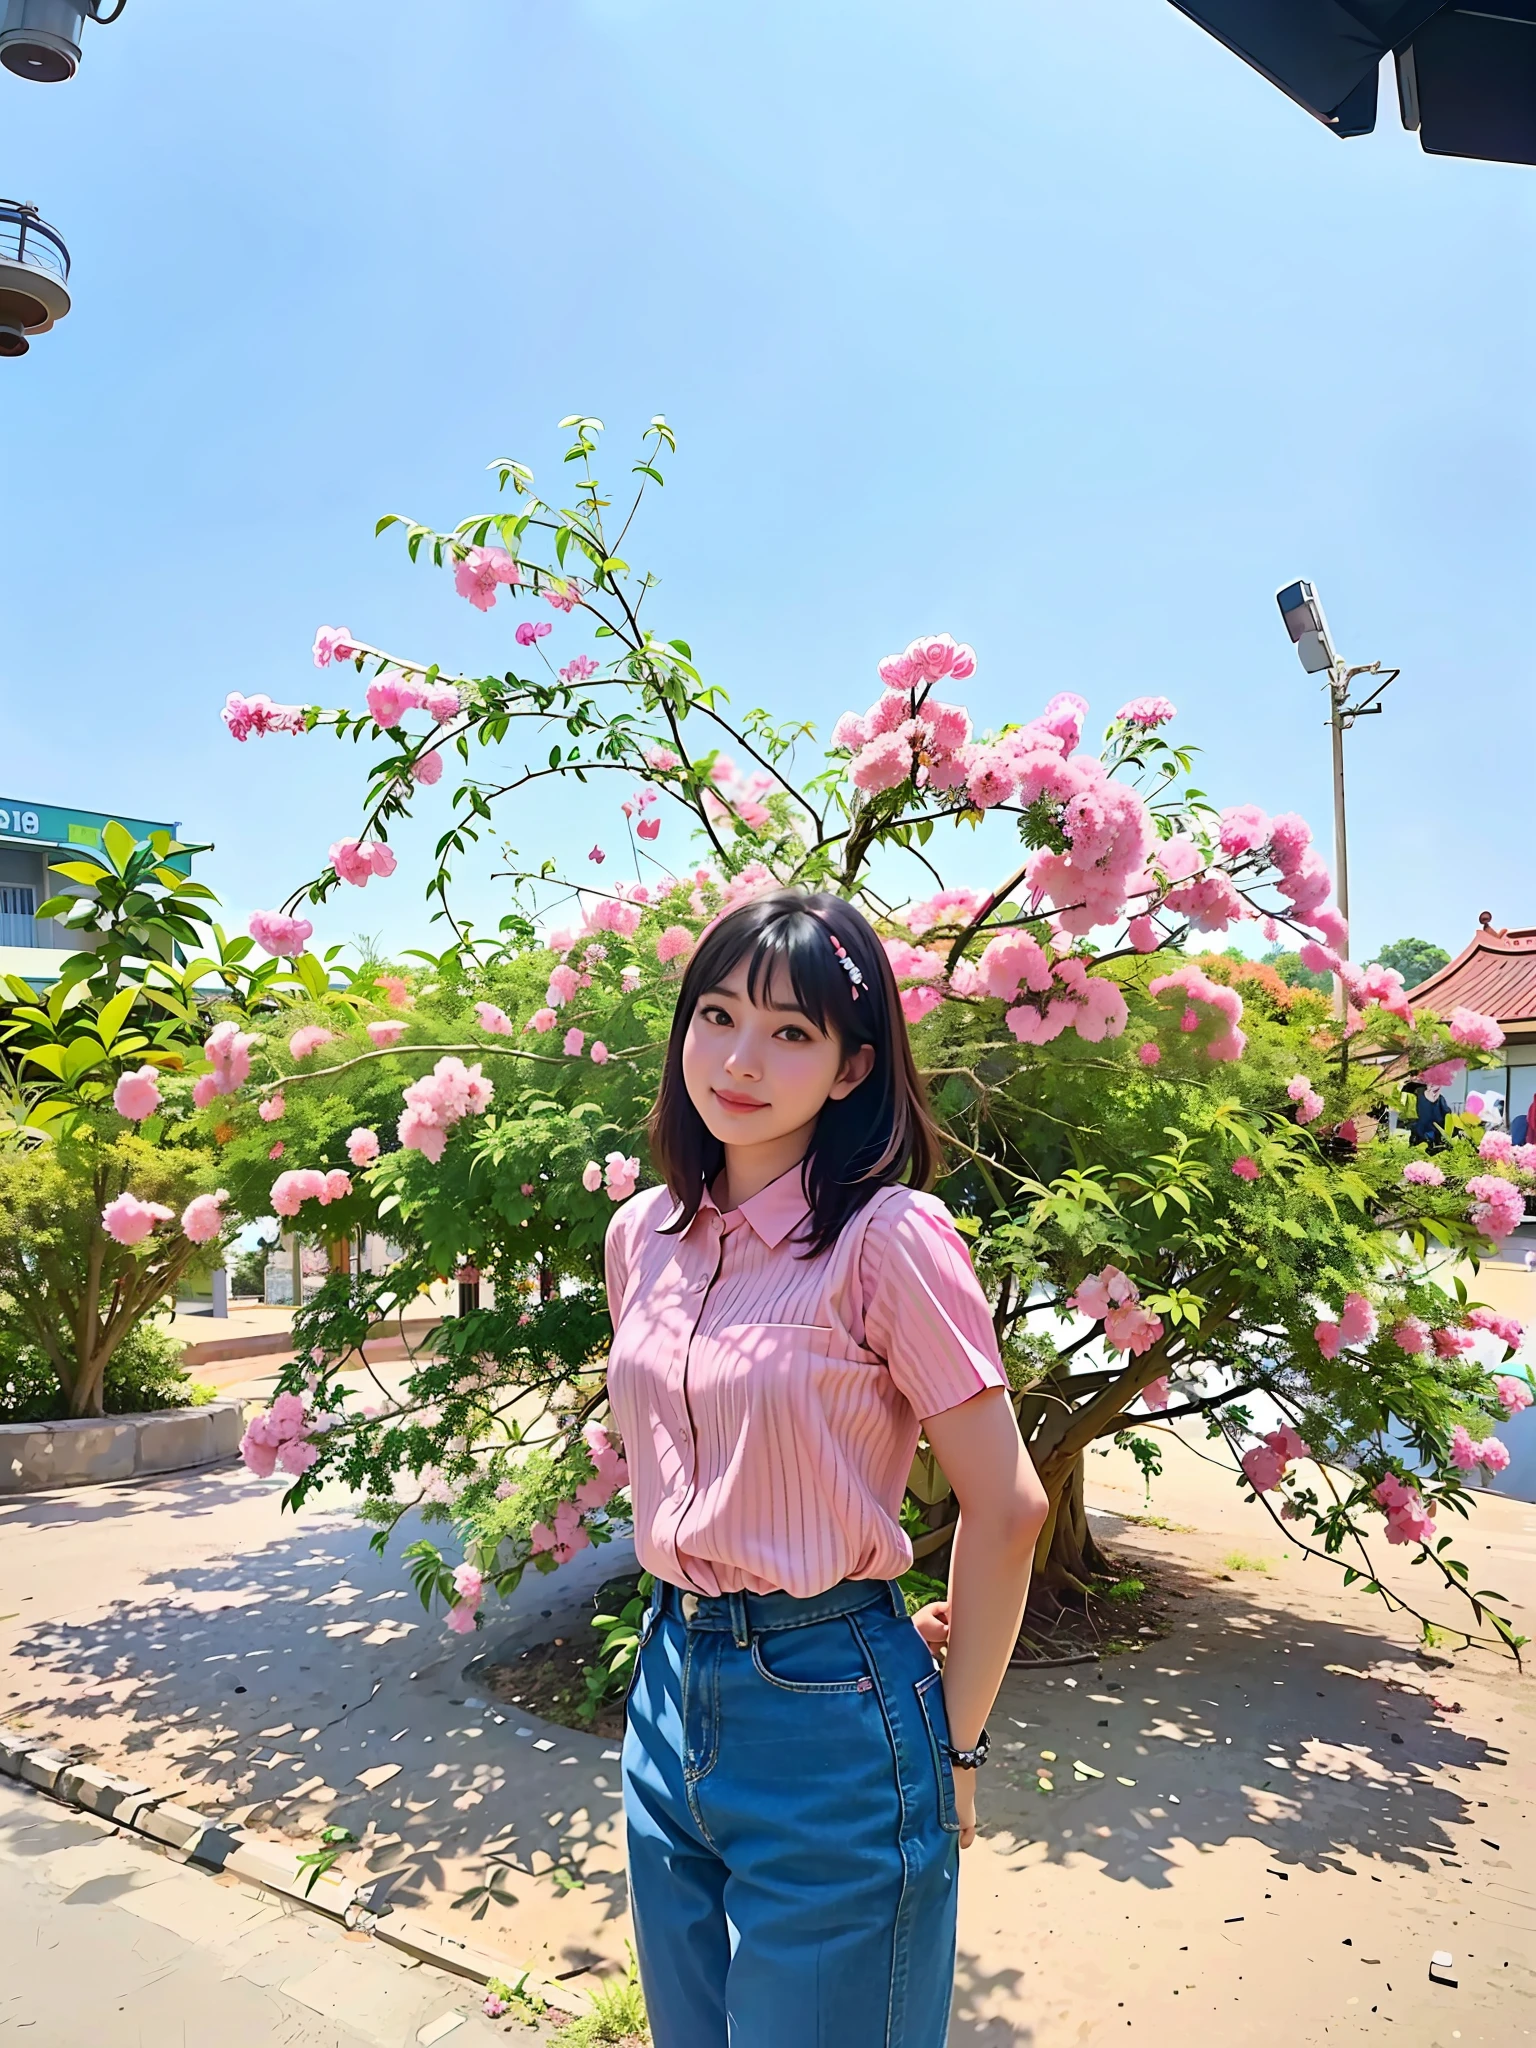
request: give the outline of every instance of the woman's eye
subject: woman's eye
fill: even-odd
[[[800,1027],[786,1026],[777,1035],[791,1043],[809,1042],[809,1034]]]
[[[718,1025],[729,1026],[731,1022],[730,1014],[718,1005],[709,1005],[704,1007],[701,1013],[705,1021]]]

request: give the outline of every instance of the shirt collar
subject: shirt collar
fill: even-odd
[[[801,1161],[784,1174],[720,1219],[728,1231],[739,1218],[749,1224],[769,1249],[777,1248],[809,1213],[810,1205],[804,1190]],[[719,1210],[707,1186],[701,1201],[701,1210]]]

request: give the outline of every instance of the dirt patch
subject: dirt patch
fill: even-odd
[[[1009,1662],[1015,1668],[1090,1661],[1098,1657],[1132,1652],[1166,1636],[1173,1625],[1172,1604],[1190,1596],[1169,1582],[1163,1566],[1144,1553],[1128,1559],[1110,1558],[1117,1575],[1101,1581],[1094,1597],[1085,1607],[1062,1607],[1049,1613],[1028,1610],[1018,1644]]]
[[[499,1703],[518,1707],[544,1720],[612,1740],[622,1739],[625,1724],[622,1693],[590,1710],[590,1678],[598,1672],[603,1639],[585,1614],[568,1624],[564,1635],[527,1647],[519,1653],[484,1667],[478,1681]],[[606,1581],[594,1594],[591,1614],[616,1614],[639,1587],[637,1574]]]

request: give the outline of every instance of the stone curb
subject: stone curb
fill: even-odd
[[[79,1486],[163,1476],[213,1465],[236,1457],[249,1405],[245,1400],[225,1397],[197,1407],[175,1408],[143,1414],[80,1418],[50,1422],[0,1424],[0,1497],[16,1497]]]
[[[72,1759],[39,1741],[0,1727],[0,1775],[28,1785],[61,1804],[128,1830],[210,1872],[226,1872],[255,1887],[352,1928],[365,1929],[375,1940],[460,1977],[482,1984],[494,1976],[505,1980],[521,1974],[509,1958],[484,1950],[383,1905],[378,1915],[367,1909],[372,1886],[353,1884],[328,1872],[311,1882],[295,1851],[225,1826],[141,1784]],[[585,1992],[529,1974],[529,1987],[552,2006],[578,2016],[591,2008]]]

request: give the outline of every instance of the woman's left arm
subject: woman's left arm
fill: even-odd
[[[959,1750],[974,1747],[992,1708],[1017,1639],[1026,1599],[1035,1544],[1049,1511],[1044,1490],[1019,1433],[1007,1390],[996,1386],[925,1420],[925,1435],[959,1503],[960,1517],[952,1547],[943,1684],[951,1741]],[[963,1848],[975,1837],[976,1771],[954,1771]]]

